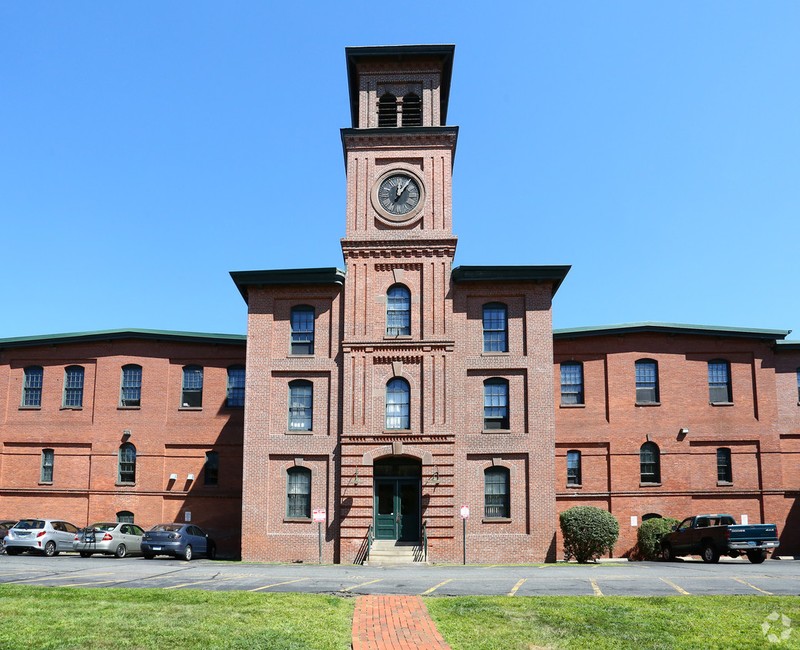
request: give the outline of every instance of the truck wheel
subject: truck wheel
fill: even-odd
[[[667,562],[675,561],[675,557],[674,552],[670,544],[665,544],[662,549],[662,559]]]
[[[747,556],[750,562],[754,564],[759,564],[763,563],[766,559],[767,555],[766,551],[760,550],[747,550]]]
[[[702,550],[702,560],[707,563],[718,563],[720,556],[720,554],[714,546],[710,543],[706,543]]]

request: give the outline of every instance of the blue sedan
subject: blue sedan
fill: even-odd
[[[168,555],[189,561],[196,555],[203,555],[213,560],[216,556],[216,547],[214,541],[201,529],[196,525],[184,523],[165,523],[156,525],[144,534],[141,544],[141,551],[145,559],[151,559],[157,555]]]

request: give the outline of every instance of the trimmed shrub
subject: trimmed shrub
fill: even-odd
[[[639,554],[643,559],[650,560],[660,559],[661,555],[661,540],[667,533],[671,532],[673,527],[679,523],[678,520],[667,517],[661,518],[652,518],[642,522],[637,531],[637,543]]]
[[[561,513],[559,517],[561,529],[564,541],[565,555],[567,560],[574,557],[580,564],[596,559],[602,554],[611,553],[619,535],[619,523],[609,512],[592,506],[575,506]]]

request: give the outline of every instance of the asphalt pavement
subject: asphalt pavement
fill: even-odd
[[[536,595],[641,596],[744,595],[800,595],[800,561],[770,560],[757,566],[744,560],[723,559],[718,565],[690,559],[670,563],[604,561],[587,565],[564,563],[544,565],[486,566],[434,565],[372,566],[349,565],[271,564],[201,560],[184,561],[168,558],[148,560],[138,557],[119,559],[103,556],[84,558],[69,553],[50,558],[25,554],[17,556],[0,555],[0,584],[14,584],[92,588],[99,587],[175,589],[197,589],[213,591],[294,592],[347,595],[380,594],[450,596],[479,595],[532,596]]]

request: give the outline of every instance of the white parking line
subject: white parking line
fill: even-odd
[[[453,579],[448,579],[444,581],[427,590],[421,593],[423,594],[420,595],[428,595],[432,593],[438,589],[439,588],[453,581]]]
[[[377,579],[344,588],[339,591],[343,592],[348,592],[361,587],[381,581],[383,579]]]
[[[663,578],[658,578],[663,582],[671,587],[683,595],[690,595],[688,591],[684,590],[683,588],[671,581],[667,579]]]
[[[733,577],[732,579],[763,594],[771,596],[774,595],[773,593],[763,590],[739,578]]]
[[[251,592],[256,592],[268,589],[275,587],[299,582],[308,580],[310,578],[299,578],[301,579],[290,580],[266,585],[252,589],[247,590]]]

